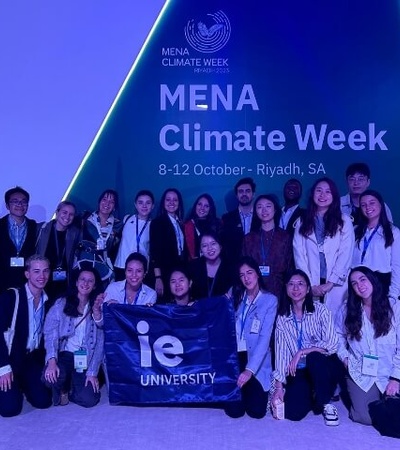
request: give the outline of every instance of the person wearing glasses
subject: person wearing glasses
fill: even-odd
[[[6,191],[5,196],[5,201],[6,207],[9,213],[0,219],[0,293],[5,291],[8,287],[21,287],[26,282],[24,274],[25,259],[35,253],[35,248],[37,232],[37,222],[26,217],[28,209],[30,197],[29,193],[21,187],[17,186]]]
[[[346,178],[348,189],[348,193],[340,198],[340,204],[342,213],[352,216],[353,224],[355,226],[359,224],[362,214],[360,206],[360,197],[363,192],[368,189],[370,182],[370,169],[368,165],[364,163],[353,163],[348,166],[346,170]],[[389,207],[385,204],[386,213],[390,222],[393,222],[392,215]]]

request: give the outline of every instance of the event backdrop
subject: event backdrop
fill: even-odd
[[[396,205],[400,135],[400,98],[399,7],[397,1],[373,2],[340,0],[323,2],[307,1],[208,0],[199,2],[172,0],[167,3],[147,45],[129,76],[112,111],[102,127],[66,196],[78,204],[80,209],[93,209],[101,191],[106,188],[115,188],[121,195],[121,214],[131,211],[135,193],[140,189],[151,189],[158,199],[165,188],[175,187],[183,191],[187,211],[198,194],[208,191],[216,199],[219,215],[231,206],[232,185],[241,177],[251,176],[256,180],[258,193],[272,192],[280,195],[285,181],[292,177],[300,179],[306,190],[318,177],[328,176],[336,180],[341,192],[345,193],[345,168],[350,163],[365,160],[372,168],[372,187],[381,191],[394,214],[395,222],[399,223],[400,215]]]

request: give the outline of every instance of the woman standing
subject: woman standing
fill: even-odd
[[[69,400],[81,406],[88,407],[96,406],[100,399],[99,381],[97,377],[100,365],[103,360],[103,331],[97,327],[92,314],[92,308],[96,297],[101,296],[97,290],[101,283],[99,276],[93,268],[87,268],[78,270],[76,283],[70,294],[63,298],[58,299],[47,315],[44,327],[44,338],[46,353],[46,366],[44,372],[45,385],[52,388],[54,406],[67,404]]]
[[[334,315],[343,303],[347,290],[347,278],[351,263],[354,245],[354,231],[350,217],[341,213],[339,193],[335,184],[331,179],[325,177],[316,181],[311,189],[307,207],[302,219],[300,219],[296,225],[293,243],[294,258],[296,267],[304,271],[307,275],[311,282],[313,296],[322,300]]]
[[[312,297],[310,280],[303,271],[296,269],[288,276],[286,284],[286,293],[282,296],[279,306],[275,332],[275,354],[276,370],[274,371],[275,389],[272,399],[273,406],[277,402],[285,402],[285,417],[290,420],[298,421],[303,419],[311,410],[318,414],[323,413],[325,424],[330,426],[339,424],[339,417],[335,406],[329,403],[335,389],[338,379],[340,362],[337,357],[338,340],[330,311],[321,302],[313,302]]]
[[[292,239],[289,233],[279,227],[281,211],[279,204],[275,196],[267,194],[268,195],[261,195],[255,200],[254,210],[257,216],[252,231],[244,237],[242,251],[243,255],[250,256],[258,263],[266,289],[278,297],[280,296],[283,285],[283,280],[287,271],[293,267],[293,260]]]
[[[221,253],[222,249],[221,243],[219,238],[214,232],[207,232],[200,237],[200,248],[202,256],[190,262],[189,267],[193,282],[192,287],[192,291],[194,298],[198,299],[214,297],[224,295],[232,287],[234,279],[231,265]]]
[[[150,220],[151,213],[154,207],[154,197],[151,191],[145,190],[141,190],[136,194],[135,203],[136,214],[128,215],[124,218],[121,240],[115,262],[116,280],[119,281],[124,278],[125,263],[128,256],[134,252],[138,252],[146,256],[148,263],[150,259]]]
[[[150,249],[151,265],[155,279],[155,289],[158,296],[168,300],[169,294],[169,278],[172,268],[187,260],[187,248],[182,227],[183,207],[183,203],[181,194],[176,188],[169,188],[163,194],[160,203],[160,208],[158,217],[153,220],[150,225]]]
[[[264,290],[263,281],[257,262],[249,257],[243,257],[240,261],[238,271],[240,282],[231,292],[231,297],[234,302],[236,313],[236,334],[240,373],[237,384],[242,391],[242,397],[241,401],[226,403],[225,408],[226,414],[233,418],[241,417],[246,413],[253,418],[262,418],[266,414],[268,394],[270,387],[272,369],[271,360],[270,341],[277,310],[277,298]]]
[[[187,221],[184,224],[184,229],[185,239],[187,243],[189,260],[192,260],[200,257],[201,253],[200,244],[200,236],[207,232],[218,233],[220,228],[220,221],[216,215],[216,209],[214,201],[209,194],[206,193],[199,196],[195,201],[193,205]]]
[[[385,293],[397,300],[400,294],[400,230],[389,221],[386,210],[384,201],[382,197],[378,192],[372,190],[368,190],[363,192],[360,197],[360,208],[362,213],[359,220],[359,224],[355,230],[355,240],[356,242],[353,254],[353,267],[360,265],[366,266],[376,273],[382,284]]]
[[[379,399],[384,395],[393,396],[400,394],[400,304],[398,300],[389,299],[383,292],[381,284],[372,270],[364,266],[360,266],[352,269],[349,276],[349,293],[347,303],[340,311],[337,318],[337,330],[340,342],[338,354],[348,371],[347,386],[351,402],[350,419],[364,424],[371,425],[371,419],[368,408],[369,403]]]

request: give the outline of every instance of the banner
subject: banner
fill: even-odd
[[[239,373],[237,358],[235,329],[233,305],[225,297],[202,300],[189,307],[171,305],[139,306],[113,304],[104,306],[104,321],[106,364],[109,381],[109,399],[112,404],[145,404],[215,402],[240,400],[240,391],[236,384]]]

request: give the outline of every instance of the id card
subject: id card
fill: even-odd
[[[264,265],[260,265],[259,268],[262,276],[269,276],[270,272],[270,266]]]
[[[83,349],[79,350],[74,352],[74,369],[78,372],[82,372],[87,369],[87,351]]]
[[[11,257],[10,260],[10,266],[13,267],[24,267],[24,257]]]
[[[53,270],[52,277],[53,281],[63,281],[67,279],[67,275],[65,270],[55,270],[54,272]]]
[[[260,328],[261,323],[260,320],[255,318],[256,319],[253,319],[250,331],[250,333],[257,334],[259,334]]]
[[[374,355],[366,354],[363,355],[362,366],[362,374],[376,377],[377,375],[378,369],[378,365],[379,357]]]
[[[100,237],[100,238],[97,239],[96,245],[96,249],[99,250],[104,250],[106,247],[106,240]]]

